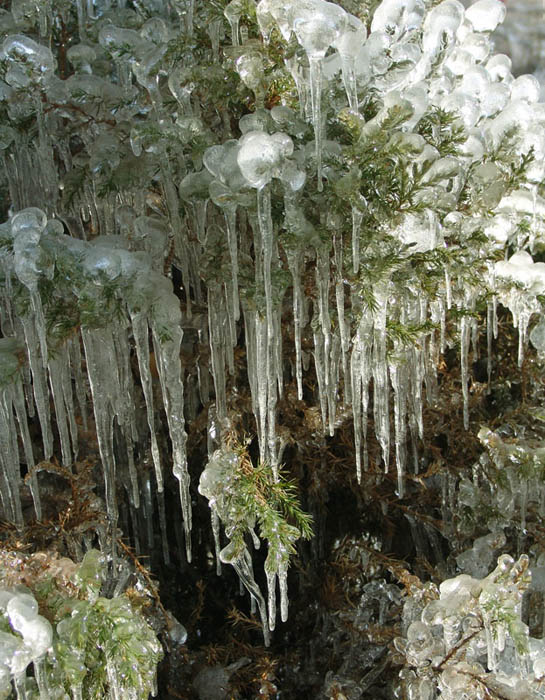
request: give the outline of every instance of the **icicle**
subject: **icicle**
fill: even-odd
[[[220,550],[221,552],[220,533],[220,521],[219,516],[215,508],[211,508],[211,520],[215,551],[216,567],[216,572],[217,576],[221,576],[222,571],[221,567]]]
[[[34,470],[35,464],[32,443],[28,426],[23,389],[20,378],[11,385],[12,400],[15,410],[27,466],[29,476],[29,484],[33,500],[37,520],[40,521],[42,517],[41,510],[41,503],[37,476]]]
[[[282,321],[281,306],[278,306],[273,316],[273,353],[274,361],[272,369],[272,372],[276,381],[276,388],[278,393],[278,397],[281,397],[283,393],[283,375],[282,330]]]
[[[257,189],[257,200],[259,229],[261,240],[263,263],[263,275],[265,294],[267,318],[267,325],[269,337],[267,342],[271,342],[273,336],[272,315],[272,293],[271,268],[273,249],[273,230],[271,214],[270,188],[266,185]]]
[[[257,394],[258,416],[258,429],[261,460],[265,460],[267,456],[266,450],[267,442],[267,414],[268,392],[268,363],[269,359],[268,350],[268,333],[266,320],[262,319],[256,314],[255,324],[256,326],[256,337],[257,343],[256,347],[257,369]]]
[[[341,55],[342,75],[343,82],[349,103],[350,109],[357,112],[358,110],[358,98],[354,56]]]
[[[72,454],[71,449],[67,415],[65,406],[62,377],[63,371],[62,363],[67,360],[63,352],[49,360],[49,374],[51,390],[55,410],[57,426],[59,433],[61,445],[62,463],[64,467],[69,467],[72,463]]]
[[[445,279],[446,301],[446,306],[449,311],[452,305],[452,289],[451,282],[450,273],[447,266],[445,266],[444,271]]]
[[[238,250],[236,224],[236,207],[225,207],[224,212],[227,228],[228,244],[231,262],[232,286],[232,303],[234,322],[238,321],[240,316],[240,310],[238,286]]]
[[[358,112],[358,97],[356,77],[356,58],[360,49],[366,38],[366,29],[362,22],[356,17],[350,14],[346,14],[346,26],[333,46],[338,50],[341,59],[342,73],[342,78],[350,108],[353,112]]]
[[[163,562],[167,567],[170,563],[170,558],[167,531],[164,491],[157,491],[157,497],[158,505],[161,536],[163,556]]]
[[[284,62],[290,73],[295,83],[298,95],[299,113],[301,118],[305,119],[308,113],[309,93],[308,85],[309,86],[308,68],[299,61],[296,56],[290,58],[286,58]]]
[[[344,400],[347,404],[351,403],[351,383],[349,380],[348,355],[350,342],[349,329],[346,322],[345,311],[345,300],[343,270],[343,243],[342,234],[334,238],[334,245],[335,265],[336,269],[335,276],[335,291],[338,323],[341,345],[344,386]]]
[[[418,436],[422,441],[424,438],[423,407],[422,391],[422,387],[424,379],[424,368],[423,349],[415,344],[409,349],[410,376],[412,404],[411,414],[418,428]],[[417,312],[416,323],[421,324],[425,323],[427,316],[427,300],[423,298],[419,302]]]
[[[211,44],[213,62],[217,64],[219,60],[220,46],[220,34],[222,27],[222,19],[210,21],[207,28],[207,29]]]
[[[69,350],[66,342],[58,352],[62,355],[60,380],[63,400],[66,409],[71,443],[72,447],[73,459],[76,460],[78,455],[78,430],[75,411],[72,384]]]
[[[352,214],[352,248],[353,270],[354,274],[359,273],[360,257],[360,231],[363,218],[363,213],[359,208],[352,204],[351,212]]]
[[[256,316],[254,309],[248,309],[247,305],[243,303],[245,345],[246,347],[246,361],[248,380],[252,401],[252,410],[254,414],[258,428],[258,436],[260,431],[260,421],[259,406],[257,398],[258,396],[258,366],[257,343]]]
[[[43,363],[41,358],[38,353],[38,344],[33,324],[28,318],[24,317],[21,319],[24,331],[28,357],[33,379],[33,389],[42,435],[44,450],[44,459],[49,460],[53,453],[53,438],[51,430],[49,403],[47,381]]]
[[[79,334],[75,338],[69,341],[70,363],[74,379],[79,409],[82,421],[82,426],[84,431],[88,431],[87,414],[87,405],[86,394],[82,370],[82,361]]]
[[[45,120],[44,103],[40,94],[36,93],[34,97],[34,102],[37,126],[38,128],[38,142],[37,147],[40,172],[40,184],[42,189],[43,205],[44,210],[50,213],[55,211],[59,190],[58,183],[57,170],[53,155],[52,141]],[[40,311],[43,319],[43,313],[41,310],[41,302],[36,288],[35,293],[40,306]],[[47,354],[43,354],[43,347],[42,352],[45,366],[47,363]]]
[[[229,375],[234,376],[235,372],[234,361],[234,348],[237,343],[237,334],[236,325],[232,303],[232,282],[230,281],[224,284],[225,298],[226,324],[226,330],[227,338],[224,346]]]
[[[240,3],[235,0],[231,2],[224,8],[224,14],[228,21],[231,29],[232,45],[235,47],[240,45],[239,32],[239,25],[241,13],[240,10]]]
[[[440,330],[439,349],[440,354],[444,355],[446,350],[446,311],[445,306],[441,299],[436,302],[436,307],[438,311],[438,317],[440,326]],[[432,318],[433,321],[433,315]]]
[[[142,491],[143,497],[142,501],[143,503],[144,517],[146,528],[146,535],[148,552],[152,555],[155,551],[154,542],[154,515],[152,498],[151,493],[151,481],[148,473],[146,472],[143,476],[143,486]]]
[[[361,482],[361,454],[363,446],[363,466],[366,471],[368,467],[367,436],[367,416],[369,395],[368,386],[371,374],[371,362],[372,334],[373,322],[371,314],[363,312],[361,317],[353,345],[350,368],[352,392],[352,405],[354,425],[356,456],[356,465],[358,482]]]
[[[114,538],[112,545],[115,548],[115,531],[118,517],[116,491],[116,470],[113,441],[113,423],[112,402],[114,397],[120,394],[119,378],[114,345],[111,331],[106,329],[91,331],[82,328],[82,335],[86,358],[86,364],[92,395],[97,437],[104,475],[107,513]]]
[[[281,604],[281,618],[282,622],[286,622],[288,618],[288,604],[289,606],[288,598],[287,575],[287,566],[280,566],[279,568],[278,575],[280,592]]]
[[[197,361],[197,374],[199,397],[202,405],[207,405],[210,400],[210,373],[208,361],[199,354]],[[208,346],[208,336],[206,327],[198,330],[198,341],[201,346]]]
[[[80,42],[85,42],[86,34],[86,23],[87,19],[86,12],[86,0],[76,0],[77,15],[79,36]]]
[[[119,395],[115,397],[113,407],[124,438],[127,456],[128,469],[133,492],[134,507],[138,507],[138,477],[134,461],[134,443],[138,441],[138,434],[135,417],[135,413],[132,408],[135,404],[133,379],[130,362],[129,339],[126,327],[118,326],[113,334],[120,389]]]
[[[473,355],[473,362],[478,361],[480,357],[479,348],[479,326],[475,318],[471,318],[470,325],[471,348]]]
[[[497,296],[494,295],[492,298],[493,312],[493,334],[495,340],[496,338],[497,341],[498,335],[498,326],[497,303]]]
[[[394,393],[394,413],[396,462],[398,481],[398,494],[399,498],[404,498],[404,477],[406,465],[406,426],[405,419],[406,415],[407,393],[407,385],[406,366],[400,364],[390,363],[390,377]]]
[[[494,323],[494,307],[492,303],[488,301],[487,306],[487,393],[490,393],[491,387],[492,362],[493,327]]]
[[[311,103],[312,107],[312,121],[314,129],[315,141],[315,150],[317,177],[318,184],[317,188],[320,193],[323,189],[322,174],[322,134],[323,130],[322,125],[321,102],[322,82],[322,59],[315,56],[309,56],[310,70]]]
[[[270,631],[274,631],[276,623],[276,582],[277,576],[276,572],[272,572],[266,571],[266,575],[268,598],[269,627]]]
[[[412,405],[411,414],[418,429],[418,436],[422,441],[424,436],[423,415],[423,406],[422,389],[424,370],[424,366],[422,354],[422,349],[415,347],[411,347],[409,352],[410,370],[411,394],[411,399]]]
[[[325,389],[326,383],[325,373],[324,342],[324,338],[322,332],[319,330],[315,330],[313,334],[314,346],[314,363],[318,386],[319,401],[320,405],[322,424],[323,430],[325,431],[327,423],[327,397]]]
[[[468,405],[469,399],[469,389],[468,385],[469,381],[468,363],[468,359],[470,335],[470,324],[467,316],[463,316],[460,323],[460,343],[461,365],[461,374],[463,405],[463,417],[464,429],[469,430],[469,409]]]
[[[361,398],[362,390],[361,365],[362,353],[361,342],[357,336],[352,351],[350,369],[351,385],[352,407],[354,430],[357,481],[361,484],[361,459],[363,430],[362,429],[362,402]]]
[[[47,679],[47,673],[45,665],[45,656],[42,657],[33,661],[34,674],[38,688],[40,700],[48,700],[51,696],[49,685]]]
[[[436,402],[438,390],[437,374],[437,370],[440,360],[440,354],[445,350],[441,348],[440,343],[444,341],[443,332],[443,319],[445,319],[445,308],[443,303],[440,299],[431,304],[431,319],[435,324],[440,318],[441,326],[441,331],[439,343],[437,337],[437,332],[432,330],[426,338],[422,348],[421,354],[423,366],[423,374],[426,390],[426,397],[428,404],[432,405]]]
[[[186,540],[186,555],[189,563],[191,559],[191,528],[192,524],[191,501],[189,490],[189,476],[187,468],[185,423],[184,418],[183,386],[181,374],[180,351],[182,336],[182,328],[177,324],[181,321],[177,300],[173,298],[176,307],[172,306],[167,310],[174,315],[168,317],[171,324],[169,328],[170,338],[161,341],[158,336],[158,330],[153,322],[153,337],[156,359],[159,358],[158,366],[161,386],[173,452],[173,474],[178,480]]]
[[[130,494],[132,502],[135,508],[139,508],[139,494],[138,475],[135,464],[134,455],[134,445],[132,440],[126,434],[125,438],[126,440],[127,460],[131,490]]]
[[[524,360],[524,351],[527,340],[527,333],[529,322],[530,322],[531,312],[529,312],[524,308],[519,312],[518,323],[513,325],[518,325],[518,367],[521,368]]]
[[[242,553],[238,556],[234,557],[229,553],[229,545],[223,549],[221,558],[222,562],[231,564],[234,568],[244,586],[252,598],[257,604],[263,628],[264,641],[266,646],[270,646],[270,635],[268,623],[267,607],[259,587],[254,578],[252,568],[251,557],[247,549],[244,549]]]
[[[26,673],[24,672],[19,674],[13,678],[13,682],[15,686],[17,700],[27,700],[28,697],[26,691]]]
[[[137,357],[141,384],[146,406],[147,419],[151,441],[151,451],[155,472],[157,488],[159,492],[163,492],[163,479],[160,455],[155,428],[152,377],[151,379],[149,345],[147,320],[142,314],[130,312],[131,322]],[[135,507],[138,508],[138,486],[133,484],[133,499]]]
[[[9,519],[15,523],[18,529],[23,528],[23,521],[20,490],[19,458],[15,423],[11,406],[11,400],[8,404],[5,392],[0,395],[0,493],[3,505]]]
[[[227,416],[226,382],[225,369],[225,356],[223,327],[225,322],[221,287],[215,284],[210,284],[208,288],[209,330],[210,348],[211,354],[210,361],[216,397],[216,409],[219,420],[223,422]]]
[[[180,204],[178,194],[174,185],[174,176],[171,170],[168,157],[165,156],[159,159],[161,178],[161,182],[168,208],[169,216],[171,223],[174,241],[173,244],[179,243],[182,249],[180,257],[182,277],[185,293],[186,307],[185,311],[188,319],[192,317],[192,312],[190,292],[190,282],[188,262],[189,258],[187,237],[184,233],[184,229],[180,215]]]
[[[267,457],[273,471],[273,476],[275,481],[279,481],[279,472],[278,457],[276,448],[277,444],[276,435],[276,417],[278,374],[276,369],[277,365],[277,355],[276,350],[278,342],[280,338],[274,335],[274,328],[280,325],[275,323],[273,318],[273,335],[272,340],[269,336],[269,345],[268,349],[269,355],[267,363]]]
[[[495,643],[494,638],[494,633],[489,617],[489,613],[483,610],[483,621],[485,630],[487,649],[487,664],[488,668],[491,672],[495,672],[497,664]]]
[[[301,338],[302,316],[302,295],[301,274],[300,270],[301,264],[301,257],[299,252],[292,254],[288,254],[288,263],[292,277],[293,308],[294,328],[295,354],[295,370],[297,386],[297,392],[298,400],[303,400],[302,361],[302,347]]]
[[[328,403],[328,410],[330,430],[330,435],[334,434],[337,411],[337,402],[340,398],[338,388],[340,385],[340,374],[342,351],[340,334],[337,326],[332,335],[332,342],[329,366],[329,380]]]
[[[388,288],[387,283],[383,283],[375,289],[375,295],[378,307],[374,317],[373,369],[373,387],[375,430],[382,452],[385,469],[387,473],[389,466],[390,434],[389,418],[388,373],[386,349],[387,337],[386,329],[388,298]]]
[[[305,50],[310,64],[310,78],[312,117],[315,137],[315,147],[317,166],[318,192],[323,190],[321,161],[322,157],[322,116],[321,112],[322,74],[322,64],[329,47],[336,44],[342,35],[347,21],[347,14],[342,8],[332,3],[322,3],[304,2],[293,4],[293,8],[288,11],[288,17],[291,25],[290,29],[294,31],[298,40]]]
[[[335,414],[327,410],[325,406],[334,408],[335,404],[334,394],[336,387],[332,385],[330,374],[331,352],[331,322],[329,314],[329,252],[323,249],[317,252],[316,276],[318,305],[318,320],[322,338],[318,342],[320,346],[322,383],[321,395],[322,416],[324,424],[324,431],[328,425],[330,435],[334,435],[334,426]]]
[[[528,480],[524,477],[520,479],[518,487],[519,489],[519,498],[520,510],[521,528],[522,534],[524,534],[526,530],[526,525],[528,502]]]
[[[44,367],[47,366],[48,360],[48,356],[46,324],[42,306],[41,299],[37,290],[30,291],[31,307],[33,311],[35,325],[39,340],[41,356]]]
[[[140,536],[139,511],[131,504],[129,508],[130,520],[132,531],[132,539],[134,543],[134,550],[137,557],[141,555]]]

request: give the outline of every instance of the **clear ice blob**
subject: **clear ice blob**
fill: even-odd
[[[471,23],[475,31],[480,32],[491,32],[495,30],[498,24],[502,23],[505,18],[506,12],[506,5],[500,0],[478,0],[474,3],[466,10],[466,17]]]
[[[253,131],[245,134],[240,140],[240,146],[237,156],[237,162],[244,177],[251,186],[257,189],[261,189],[275,177],[279,177],[284,159],[293,153],[293,142],[289,136],[281,132],[271,135],[264,132]]]

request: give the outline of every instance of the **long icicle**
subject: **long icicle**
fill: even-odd
[[[37,520],[40,521],[42,517],[41,504],[38,481],[37,476],[34,470],[35,464],[33,448],[28,425],[23,388],[20,377],[10,387],[12,394],[12,400],[15,410],[27,466],[28,473],[30,474],[29,483],[34,505]]]
[[[186,445],[187,436],[185,430],[183,388],[180,358],[180,350],[183,332],[180,325],[174,324],[169,328],[170,334],[169,338],[160,339],[159,331],[154,320],[152,326],[154,347],[158,366],[164,405],[167,417],[173,452],[173,474],[178,480],[184,527],[187,561],[191,562],[191,534],[192,524],[191,501],[189,489],[190,479],[187,466]]]
[[[29,362],[33,380],[32,384],[42,435],[44,450],[44,459],[49,460],[53,453],[53,440],[49,404],[47,381],[44,365],[38,349],[39,345],[34,325],[28,317],[22,317],[22,322]]]
[[[322,81],[322,57],[309,56],[310,70],[311,103],[312,105],[312,120],[314,128],[316,167],[318,184],[317,188],[320,193],[323,189],[322,174],[322,122],[321,103]]]
[[[107,513],[112,537],[112,556],[115,554],[118,513],[116,491],[116,466],[114,454],[113,435],[113,423],[112,396],[119,395],[120,391],[118,374],[115,362],[115,352],[111,330],[106,329],[95,330],[81,329],[85,352],[87,371],[92,395],[97,437],[104,475]]]
[[[388,283],[383,282],[375,288],[375,292],[378,308],[374,315],[373,371],[373,386],[375,431],[380,445],[381,445],[385,471],[389,469],[390,439],[389,406],[389,391],[386,343],[387,339],[386,325],[387,319],[388,293]]]
[[[155,472],[157,489],[160,493],[164,490],[162,468],[155,426],[152,379],[151,377],[148,329],[148,323],[146,317],[139,313],[131,312],[131,319],[133,335],[136,351],[141,384],[146,406],[147,421],[150,433],[151,451]],[[139,507],[136,503],[134,507]]]

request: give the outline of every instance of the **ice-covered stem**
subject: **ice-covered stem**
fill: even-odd
[[[278,481],[270,465],[260,462],[256,467],[251,462],[245,445],[230,441],[214,453],[200,476],[199,492],[209,500],[210,507],[218,516],[230,541],[220,552],[221,562],[233,564],[243,583],[258,604],[263,622],[265,639],[268,640],[268,628],[274,629],[275,611],[275,588],[277,575],[280,582],[282,620],[287,618],[287,572],[290,556],[295,553],[295,542],[301,537],[309,539],[312,534],[312,520],[299,506],[294,483],[285,479],[281,473]],[[255,546],[260,544],[253,530],[257,525],[260,538],[268,541],[268,554],[265,564],[269,593],[269,607],[268,614],[263,615],[262,595],[254,579],[248,560],[249,555],[247,541],[251,537]]]

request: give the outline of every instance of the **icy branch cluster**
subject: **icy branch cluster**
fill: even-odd
[[[488,576],[480,579],[464,574],[442,582],[438,591],[431,585],[418,589],[406,600],[403,617],[404,636],[395,640],[396,649],[405,657],[406,667],[401,673],[402,697],[418,700],[431,700],[437,697],[448,699],[499,697],[519,700],[542,697],[545,672],[545,651],[543,640],[529,637],[528,628],[521,620],[522,598],[530,583],[528,558],[524,555],[517,561],[505,554],[498,557],[497,566]]]
[[[125,593],[108,598],[100,596],[105,573],[105,558],[96,550],[90,549],[79,566],[68,559],[44,552],[32,556],[1,553],[0,584],[0,698],[12,697],[12,681],[18,698],[39,698],[43,700],[81,700],[88,697],[102,697],[111,700],[143,700],[156,693],[155,680],[156,665],[162,656],[161,646],[151,627]],[[34,674],[26,674],[30,664]],[[39,608],[49,619],[38,613]],[[30,590],[22,581],[31,584]]]

